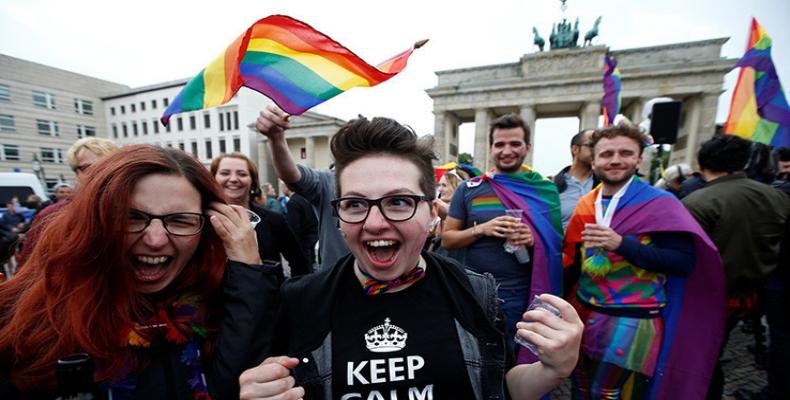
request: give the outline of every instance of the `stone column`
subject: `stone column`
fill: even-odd
[[[305,164],[307,167],[314,168],[315,166],[315,138],[311,136],[305,137],[305,143],[306,159]]]
[[[529,128],[530,132],[530,142],[532,145],[532,150],[527,155],[524,162],[528,165],[532,167],[533,159],[533,155],[535,151],[535,147],[534,147],[536,135],[535,127],[535,123],[537,118],[535,107],[533,104],[526,104],[521,106],[519,114]]]
[[[459,151],[458,149],[459,145],[458,130],[459,120],[453,113],[445,113],[444,132],[444,141],[443,154],[446,154],[446,161],[457,160]],[[452,145],[454,145],[457,154],[452,154],[451,149]]]
[[[446,132],[446,121],[447,113],[440,111],[434,111],[435,120],[433,137],[434,135],[434,150],[439,158],[438,163],[440,165],[448,162],[448,158],[447,143],[449,139]]]
[[[630,111],[628,117],[633,124],[637,125],[643,120],[642,115],[644,107],[644,99],[640,98],[635,99]]]
[[[707,91],[702,94],[700,116],[700,123],[699,136],[695,144],[694,144],[696,152],[698,145],[712,138],[715,133],[716,127],[715,121],[719,97],[722,92],[721,90],[717,90],[713,91]]]
[[[487,170],[488,166],[489,156],[488,133],[489,127],[492,117],[491,111],[487,109],[477,109],[475,112],[475,117],[474,164],[475,166],[483,171]]]
[[[593,129],[597,128],[598,124],[598,119],[600,115],[601,108],[600,101],[596,100],[586,102],[583,106],[579,117],[580,119],[580,130],[587,129]]]
[[[271,159],[267,140],[261,137],[260,139],[256,140],[257,154],[257,161],[259,172],[259,182],[271,182],[276,178]]]
[[[687,109],[685,125],[686,141],[686,147],[684,150],[684,154],[683,161],[693,168],[696,168],[696,158],[698,149],[701,111],[701,97],[694,96],[686,101],[684,105],[688,107]]]

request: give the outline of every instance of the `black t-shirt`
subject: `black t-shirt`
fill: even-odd
[[[469,378],[465,367],[454,321],[446,295],[429,268],[424,278],[403,291],[376,296],[365,295],[351,268],[333,308],[332,342],[333,354],[333,399],[474,399]]]

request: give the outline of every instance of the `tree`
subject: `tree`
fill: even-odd
[[[474,159],[472,155],[468,153],[460,153],[458,156],[458,163],[472,165]]]

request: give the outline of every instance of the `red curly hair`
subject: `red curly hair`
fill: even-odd
[[[73,198],[72,202],[53,218],[44,231],[24,269],[16,276],[0,286],[0,374],[8,374],[20,391],[54,390],[56,359],[80,351],[91,354],[99,367],[95,378],[99,382],[108,382],[132,362],[137,361],[126,346],[125,330],[160,305],[169,304],[178,296],[187,292],[198,294],[210,305],[215,304],[224,269],[226,255],[219,238],[208,222],[203,229],[198,247],[189,264],[167,288],[153,296],[145,296],[135,291],[131,264],[123,249],[131,193],[140,179],[151,174],[166,174],[185,177],[200,193],[203,210],[213,201],[225,201],[222,191],[204,166],[182,151],[146,145],[128,145],[95,163],[87,180]]]

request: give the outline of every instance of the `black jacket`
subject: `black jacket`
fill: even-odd
[[[245,370],[259,364],[271,349],[271,332],[277,308],[278,283],[276,276],[276,266],[266,263],[262,266],[228,262],[222,284],[223,318],[214,346],[214,357],[208,365],[203,364],[208,389],[213,399],[239,399],[239,376]],[[180,345],[158,349],[144,370],[138,375],[132,399],[193,400],[193,394],[187,382],[191,375],[189,369],[180,359]],[[53,399],[53,394],[35,393],[20,394],[10,382],[0,378],[0,399],[6,400],[27,399]],[[98,392],[99,398],[105,398],[106,392]]]
[[[280,262],[282,256],[287,260],[291,271],[291,276],[297,276],[306,274],[311,272],[311,264],[293,232],[288,225],[283,214],[253,205],[251,205],[251,210],[261,217],[261,221],[255,228],[258,244],[261,259],[276,262]],[[281,281],[285,279],[281,274]]]
[[[315,260],[315,253],[314,251],[315,245],[318,240],[318,221],[313,207],[307,199],[297,193],[293,193],[288,201],[286,219],[295,236],[301,245],[310,263],[313,264]]]

